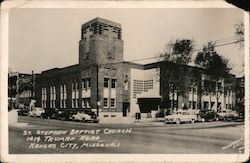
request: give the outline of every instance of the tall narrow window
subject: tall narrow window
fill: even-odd
[[[56,89],[55,85],[51,85],[50,88],[50,108],[55,108],[56,96]]]
[[[82,82],[82,88],[85,89],[87,88],[87,84],[85,79],[83,79]]]
[[[72,82],[72,108],[75,108],[75,82]]]
[[[115,98],[111,98],[110,107],[114,108],[115,106]]]
[[[108,78],[104,78],[104,87],[107,88],[109,87],[109,79]]]
[[[66,108],[66,84],[61,84],[60,87],[60,108]]]
[[[111,82],[111,88],[116,88],[116,79],[112,79]]]
[[[82,108],[90,108],[90,98],[82,98]]]
[[[108,107],[108,98],[104,98],[103,103],[103,107]]]
[[[90,78],[85,78],[87,79],[82,79],[82,89],[84,90],[88,90],[86,89],[90,88]]]
[[[42,87],[42,108],[46,108],[47,95],[46,88],[47,87]]]
[[[90,88],[91,87],[90,84],[90,78],[87,78],[87,87]]]
[[[78,104],[79,94],[79,87],[78,83],[74,81],[73,83],[72,81],[72,108],[78,108]]]

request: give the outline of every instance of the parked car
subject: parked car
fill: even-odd
[[[72,116],[72,120],[76,121],[89,122],[93,122],[97,123],[99,121],[97,117],[94,112],[88,111],[78,111],[77,114],[76,114]]]
[[[41,114],[45,112],[45,110],[44,109],[39,107],[35,107],[34,109],[30,110],[28,115],[31,116],[38,117],[36,116],[41,117]]]
[[[217,121],[221,118],[220,117],[214,110],[200,110],[198,114],[197,113],[198,119],[198,121],[204,122],[207,121]]]
[[[45,112],[41,114],[42,118],[47,118],[48,119],[53,118],[57,118],[58,114],[58,109],[56,108],[46,108],[45,110],[44,108]]]
[[[174,112],[174,114],[170,115],[164,117],[165,123],[174,123],[179,124],[183,122],[188,122],[195,123],[193,122],[197,121],[197,115],[191,113],[187,111],[176,111],[178,112]]]
[[[239,115],[236,111],[229,109],[223,109],[225,110],[220,110],[219,109],[218,114],[220,118],[220,119],[224,120],[235,119],[239,117]]]
[[[77,110],[75,109],[59,109],[57,115],[57,119],[64,120],[72,120],[72,116],[77,113]]]
[[[29,112],[29,108],[27,107],[22,107],[24,108],[19,108],[18,112],[17,110],[18,114],[19,115],[24,116],[28,116]]]

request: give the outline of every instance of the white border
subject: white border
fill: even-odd
[[[7,84],[8,62],[8,31],[9,11],[13,8],[233,8],[235,7],[222,1],[149,1],[80,1],[14,1],[6,1],[2,3],[1,14],[1,58],[0,62],[1,68],[0,70],[1,74],[0,78],[1,80],[0,84],[1,94],[0,105],[1,119],[1,149],[6,149],[1,151],[1,160],[5,162],[9,161],[14,162],[51,162],[51,157],[53,156],[53,162],[102,162],[157,162],[166,162],[164,161],[178,162],[182,161],[189,162],[242,162],[247,160],[249,156],[249,90],[249,28],[245,28],[245,85],[246,89],[245,94],[245,106],[247,107],[246,111],[245,126],[245,145],[246,149],[244,154],[190,154],[146,154],[148,155],[140,154],[54,154],[56,155],[44,154],[11,155],[8,154],[8,117],[7,109]],[[247,12],[245,12],[245,27],[249,27],[249,16]]]

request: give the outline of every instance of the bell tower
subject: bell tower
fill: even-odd
[[[118,23],[110,21],[105,19],[100,18],[96,18],[82,25],[81,30],[81,39],[79,43],[79,62],[80,66],[88,66],[114,62],[121,61],[123,60],[123,41],[121,35],[121,25]]]

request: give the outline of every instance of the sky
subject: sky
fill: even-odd
[[[24,73],[31,73],[32,69],[36,73],[56,67],[60,68],[78,63],[78,45],[81,33],[81,25],[94,18],[99,17],[120,23],[122,26],[122,38],[124,42],[124,60],[131,61],[139,59],[153,57],[158,55],[163,52],[168,42],[174,39],[192,39],[196,45],[201,45],[208,42],[222,39],[234,36],[235,28],[235,24],[244,20],[244,15],[242,10],[234,8],[215,8],[211,9],[205,8],[190,9],[162,8],[150,8],[118,9],[114,8],[110,9],[95,9],[91,8],[79,9],[38,9],[29,9],[13,9],[10,11],[9,24],[9,67],[14,71],[18,71]],[[244,48],[240,49],[238,45],[232,44],[232,45],[217,47],[216,50],[219,54],[227,58],[232,69],[231,73],[241,76],[243,71],[244,55]],[[194,58],[197,52],[193,53]],[[151,60],[143,62],[153,62]]]

